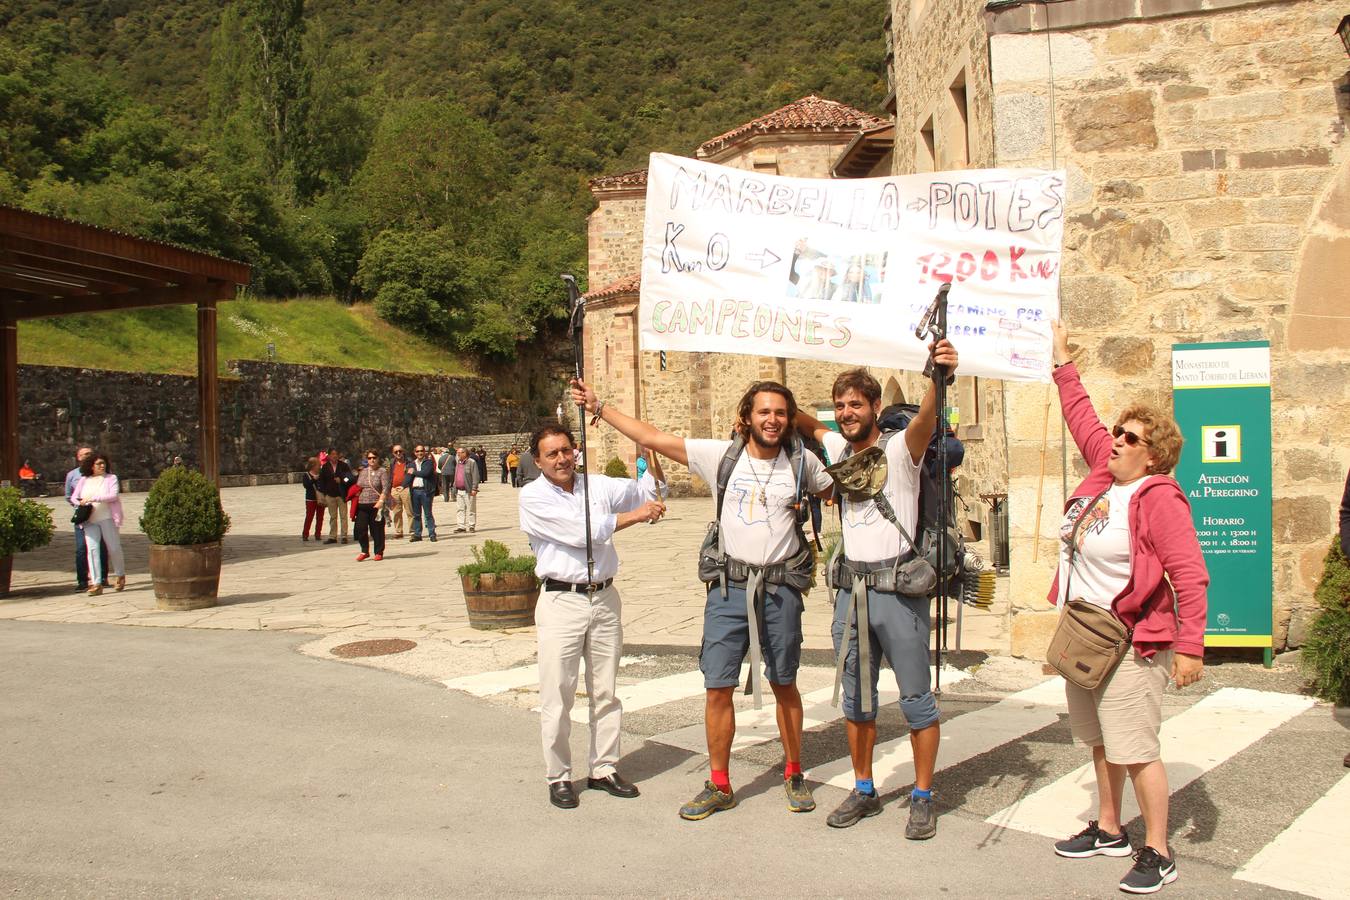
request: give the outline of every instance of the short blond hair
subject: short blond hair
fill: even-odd
[[[1123,425],[1129,421],[1137,421],[1148,429],[1144,437],[1150,442],[1149,447],[1156,463],[1150,467],[1150,474],[1169,474],[1179,461],[1184,441],[1182,434],[1174,419],[1156,408],[1146,404],[1132,404],[1121,411],[1116,420],[1116,425]]]

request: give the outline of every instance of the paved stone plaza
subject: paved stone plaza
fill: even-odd
[[[0,618],[76,623],[305,632],[333,638],[325,644],[376,637],[408,638],[420,643],[418,658],[435,657],[434,669],[420,674],[443,677],[525,658],[534,653],[534,628],[491,633],[469,627],[456,567],[471,558],[471,546],[493,538],[522,553],[529,547],[517,524],[517,490],[490,480],[479,494],[479,527],[475,534],[454,534],[454,504],[435,503],[439,542],[389,540],[384,561],[355,562],[358,546],[302,542],[298,534],[304,517],[303,490],[298,484],[223,489],[222,501],[233,522],[225,541],[219,606],[195,612],[156,611],[148,570],[147,541],[136,525],[146,497],[142,492],[123,495],[126,520],[122,533],[128,575],[126,592],[91,597],[74,591],[73,532],[65,504],[49,497],[59,527],[51,546],[16,557],[11,596],[0,602]],[[615,537],[622,564],[617,580],[624,602],[625,643],[630,646],[699,647],[704,591],[695,576],[693,557],[712,511],[708,498],[671,499],[667,518],[655,525],[632,526]],[[963,609],[962,648],[1006,653],[1006,602],[1001,598],[990,611]],[[804,627],[807,649],[830,649],[830,608],[822,585],[808,594]],[[837,518],[826,508],[826,531],[837,526]],[[954,622],[948,643],[955,648]]]

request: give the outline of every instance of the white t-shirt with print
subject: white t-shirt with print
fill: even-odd
[[[861,502],[843,500],[843,521],[844,553],[849,560],[860,562],[873,562],[895,558],[910,545],[902,538],[898,529],[880,513],[872,499]],[[913,462],[903,433],[895,433],[890,437],[884,450],[887,462],[887,479],[883,491],[899,522],[917,541],[918,507],[920,465]],[[837,463],[848,449],[848,441],[838,432],[827,431],[821,440],[830,460]]]
[[[1113,484],[1086,514],[1076,534],[1077,551],[1073,560],[1071,584],[1067,584],[1064,575],[1068,567],[1070,538],[1076,521],[1092,498],[1078,498],[1072,502],[1060,527],[1061,555],[1060,601],[1080,598],[1109,610],[1113,601],[1127,586],[1130,575],[1130,536],[1128,520],[1129,501],[1145,480],[1141,478],[1129,484]],[[1072,597],[1065,598],[1065,591],[1072,591]]]
[[[724,497],[721,524],[723,548],[730,557],[752,565],[765,565],[783,561],[798,550],[793,505],[796,495],[796,476],[786,450],[781,450],[774,460],[757,460],[747,452],[742,452],[732,472]],[[709,484],[715,498],[718,466],[732,442],[725,440],[685,439],[689,470]],[[804,494],[816,493],[829,488],[831,481],[819,459],[805,450],[802,455]]]

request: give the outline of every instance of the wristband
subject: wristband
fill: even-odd
[[[605,401],[601,399],[598,401],[590,423],[594,427],[601,419],[601,415],[605,405]]]

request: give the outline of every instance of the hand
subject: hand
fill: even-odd
[[[598,398],[594,391],[582,381],[574,378],[571,382],[571,397],[574,404],[583,406],[588,413],[594,414],[598,402]]]
[[[1185,654],[1179,652],[1174,654],[1170,677],[1178,689],[1183,688],[1200,680],[1202,676],[1203,662],[1201,657]]]
[[[1062,365],[1071,361],[1067,330],[1061,320],[1055,319],[1050,322],[1052,333],[1053,359],[1054,365]]]
[[[956,350],[949,340],[944,339],[934,344],[930,343],[929,348],[935,364],[946,367],[948,374],[953,374],[958,366],[959,358]]]
[[[655,524],[664,515],[666,508],[664,504],[659,501],[647,501],[639,510],[641,514],[640,521],[644,521],[650,524]]]

